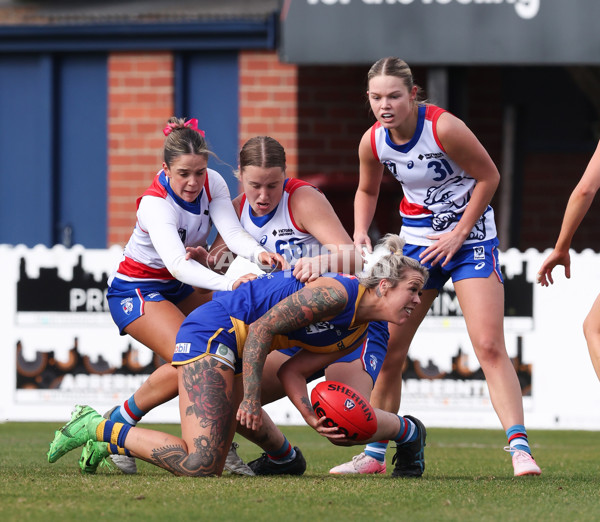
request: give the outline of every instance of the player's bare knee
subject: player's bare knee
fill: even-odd
[[[479,361],[482,366],[489,364],[495,365],[500,361],[508,357],[504,343],[492,338],[486,338],[479,341],[475,346],[476,355]]]

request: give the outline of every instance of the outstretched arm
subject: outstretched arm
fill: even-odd
[[[261,422],[261,406],[260,399],[262,372],[266,357],[270,351],[273,338],[279,334],[285,334],[317,322],[332,319],[345,308],[348,298],[347,292],[341,283],[331,278],[319,278],[277,304],[250,326],[243,353],[243,377],[244,397],[239,407],[236,418],[242,425],[254,430],[259,429]]]
[[[138,222],[143,229],[147,230],[153,245],[169,272],[178,280],[189,285],[210,290],[230,290],[234,282],[229,278],[214,272],[194,259],[188,258],[185,247],[178,233],[177,217],[176,213],[164,199],[151,196],[144,196],[140,203],[138,211]]]
[[[570,196],[565,212],[560,232],[554,249],[541,266],[536,279],[543,287],[553,283],[552,271],[555,266],[564,265],[566,278],[570,278],[570,260],[569,249],[575,233],[590,207],[600,186],[600,143],[599,143],[582,177]]]

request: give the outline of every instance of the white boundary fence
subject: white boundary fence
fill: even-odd
[[[0,347],[3,357],[0,373],[0,421],[64,421],[75,403],[87,403],[102,411],[127,399],[159,363],[150,350],[126,336],[120,336],[108,312],[104,297],[107,277],[121,255],[121,249],[89,250],[76,246],[70,249],[0,245],[0,262],[4,275],[0,283]],[[590,251],[572,255],[572,279],[566,280],[561,266],[555,272],[555,286],[546,289],[534,284],[536,271],[547,254],[531,250],[522,253],[511,249],[500,256],[506,279],[507,313],[505,324],[507,349],[515,364],[523,390],[527,428],[600,429],[600,385],[592,368],[581,325],[600,288],[600,256]],[[452,427],[501,427],[490,402],[486,384],[473,351],[452,288],[449,284],[419,331],[410,350],[410,361],[405,373],[401,413],[415,414],[429,426]],[[286,398],[266,407],[277,424],[302,424],[302,418]],[[150,422],[179,422],[178,404],[175,399],[144,417]],[[237,271],[246,272],[255,268],[236,260]]]

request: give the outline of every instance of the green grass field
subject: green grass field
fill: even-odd
[[[327,475],[329,468],[351,458],[363,448],[337,448],[307,427],[283,427],[284,432],[293,444],[301,448],[309,465],[303,477],[246,477],[226,475],[220,478],[193,479],[176,477],[144,462],[138,463],[138,475],[126,476],[117,471],[102,469],[94,476],[81,476],[77,463],[80,451],[73,451],[51,466],[46,459],[46,451],[57,425],[44,423],[0,423],[0,521],[34,521],[159,520],[233,521],[258,520],[351,520],[422,520],[533,521],[544,520],[569,521],[600,520],[600,433],[579,431],[530,431],[534,454],[543,471],[542,477],[513,478],[510,456],[501,450],[506,441],[501,430],[429,429],[426,453],[426,471],[421,479],[394,479],[390,476],[393,451],[388,451],[388,475],[343,477]],[[261,450],[236,436],[240,445],[239,454],[247,461],[259,456]],[[156,429],[178,433],[178,425],[158,425]]]

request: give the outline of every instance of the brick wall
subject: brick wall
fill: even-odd
[[[300,176],[318,173],[356,175],[358,171],[357,150],[361,136],[374,120],[368,109],[365,92],[366,67],[347,67],[314,66],[301,68],[299,75],[299,152],[303,159],[299,172]]]
[[[279,141],[286,150],[287,169],[289,177],[297,177],[299,159],[297,146],[298,106],[297,98],[298,94],[297,66],[280,63],[276,52],[264,51],[241,51],[239,58],[239,108],[240,112],[239,139],[240,148],[249,138],[259,135],[267,135]]]
[[[358,158],[358,145],[363,134],[376,121],[368,106],[366,79],[369,66],[328,66],[302,66],[299,71],[299,101],[298,106],[299,122],[298,151],[302,159],[298,172],[299,177],[309,180],[323,190],[349,234],[353,234],[353,202],[358,180],[359,165]],[[400,221],[397,210],[402,194],[401,186],[390,174],[385,174],[375,216],[375,227],[382,233],[400,230]]]
[[[174,83],[172,54],[166,52],[112,53],[108,60],[108,136],[108,191],[109,197],[108,220],[108,245],[118,244],[125,245],[135,224],[135,201],[147,187],[161,167],[164,137],[161,131],[169,117],[173,116],[173,87]]]
[[[361,135],[371,123],[365,102],[364,90],[357,86],[364,84],[365,67],[302,67],[280,63],[276,52],[264,51],[245,51],[240,53],[240,148],[248,138],[257,135],[268,135],[280,141],[286,150],[289,177],[299,177],[315,183],[325,192],[347,229],[352,232],[352,201],[358,173],[357,146]]]
[[[520,223],[520,241],[518,247],[522,250],[529,248],[535,248],[541,251],[554,246],[559,233],[565,209],[570,195],[585,169],[591,155],[586,153],[539,153],[531,152],[524,162],[522,217]],[[597,225],[600,212],[600,206],[596,201],[575,234],[571,247],[578,252],[588,248],[600,252],[600,229]]]

